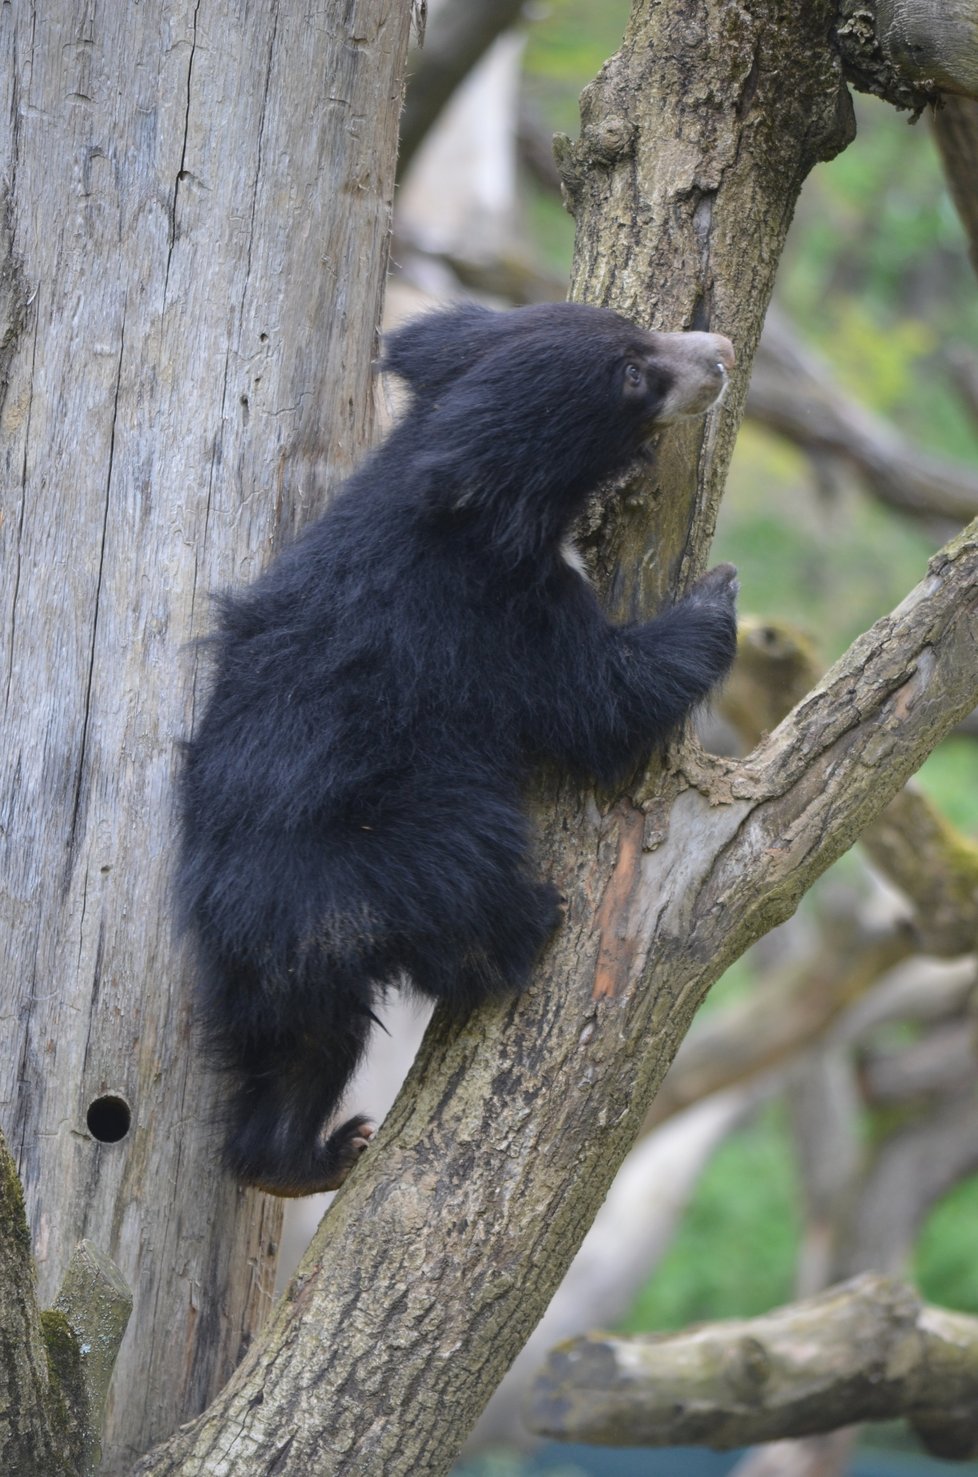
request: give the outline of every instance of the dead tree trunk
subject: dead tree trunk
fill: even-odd
[[[111,1391],[106,1471],[129,1471],[133,1457],[204,1405],[238,1362],[270,1306],[279,1203],[238,1189],[215,1171],[212,1093],[191,1050],[187,1001],[170,925],[171,786],[179,739],[191,728],[197,659],[187,642],[210,624],[209,593],[255,572],[283,533],[318,507],[330,482],[347,472],[371,433],[370,369],[381,302],[409,7],[394,0],[354,0],[344,7],[163,5],[80,6],[0,6],[0,577],[2,581],[4,714],[0,754],[3,840],[0,1113],[25,1189],[44,1303],[50,1301],[77,1241],[86,1236],[120,1265],[136,1302]]]

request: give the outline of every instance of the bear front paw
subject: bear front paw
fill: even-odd
[[[739,582],[737,568],[732,563],[721,563],[707,572],[692,586],[687,597],[690,602],[695,604],[719,606],[732,611],[739,591]]]

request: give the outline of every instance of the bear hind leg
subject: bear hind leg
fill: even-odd
[[[357,1015],[320,1044],[310,1037],[284,1037],[244,1050],[229,1064],[235,1083],[227,1115],[224,1154],[225,1167],[240,1181],[280,1196],[293,1197],[339,1188],[363,1151],[374,1131],[369,1119],[357,1114],[330,1131],[330,1122],[365,1045],[370,1025],[370,1017]]]
[[[404,962],[414,986],[423,994],[445,1004],[458,1015],[466,1013],[486,1000],[522,992],[529,982],[537,958],[561,921],[562,897],[551,883],[526,883],[503,902],[471,921],[465,929],[421,936],[413,940]]]

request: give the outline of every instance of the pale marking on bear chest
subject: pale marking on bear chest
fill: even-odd
[[[568,538],[561,543],[560,554],[563,561],[568,567],[576,572],[585,582],[590,583],[589,572],[583,558],[572,539]]]

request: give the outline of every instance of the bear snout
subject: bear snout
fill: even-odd
[[[719,334],[695,331],[656,335],[655,358],[668,372],[673,382],[656,419],[659,426],[677,419],[701,415],[722,398],[736,360],[734,346],[728,338]]]

